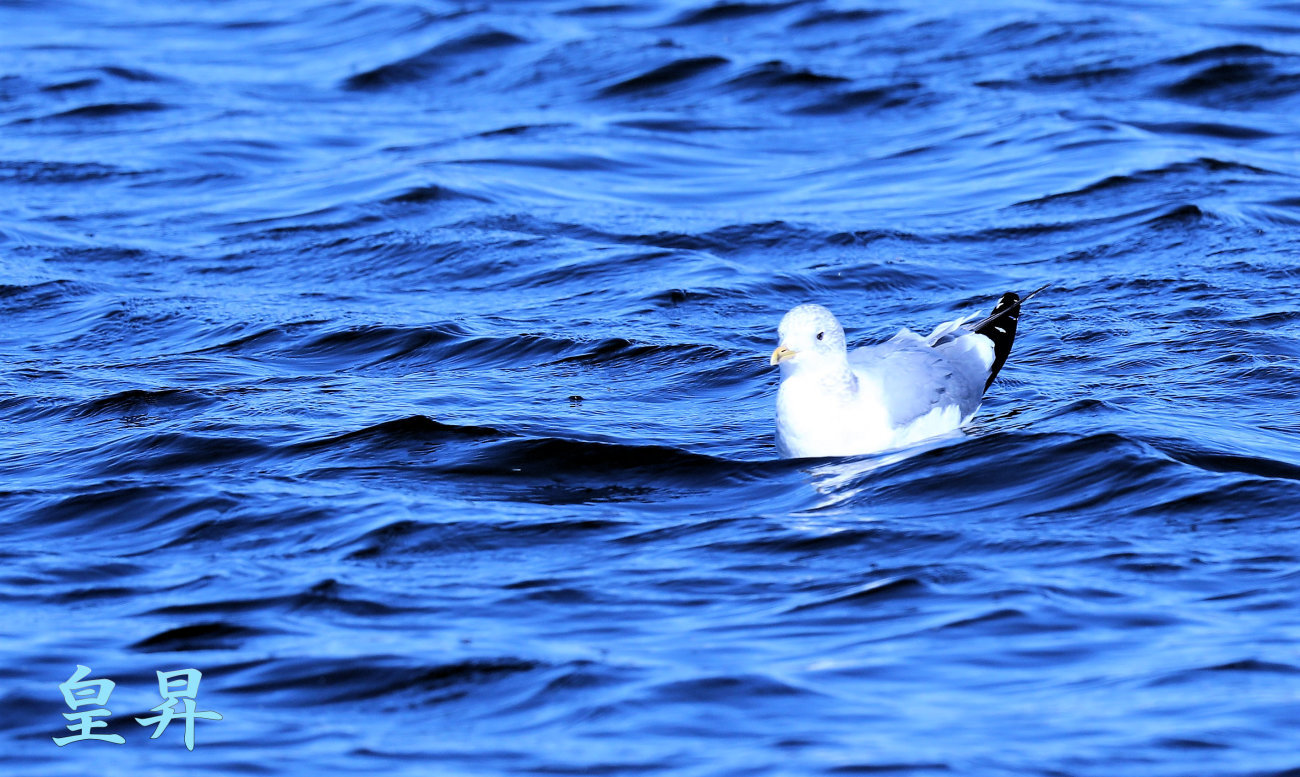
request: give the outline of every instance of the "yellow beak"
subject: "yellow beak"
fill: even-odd
[[[772,354],[770,360],[770,365],[776,365],[785,360],[792,358],[796,355],[796,351],[785,346],[779,346]]]

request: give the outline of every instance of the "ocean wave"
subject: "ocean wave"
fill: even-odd
[[[456,57],[464,55],[476,55],[501,48],[519,45],[526,42],[523,38],[501,30],[483,29],[455,37],[413,56],[350,76],[343,83],[344,88],[359,91],[379,90],[426,80],[448,66]]]
[[[857,8],[817,2],[453,3],[334,2],[90,3],[71,9],[0,1],[12,56],[1,63],[0,264],[0,507],[7,518],[0,595],[8,630],[0,717],[9,765],[33,777],[103,769],[102,748],[50,744],[65,732],[58,686],[80,664],[113,681],[114,766],[289,774],[307,770],[485,774],[1024,771],[1282,773],[1292,766],[1297,480],[1296,222],[1295,19],[1285,8],[1237,5],[1176,14],[1156,4]],[[1049,284],[1024,313],[1010,360],[963,432],[883,455],[781,460],[773,442],[777,323],[791,306],[814,301],[836,310],[855,346],[987,309],[1003,293]],[[159,704],[157,671],[202,670],[198,705],[224,718],[197,721],[193,754],[175,726],[156,741],[132,720]]]

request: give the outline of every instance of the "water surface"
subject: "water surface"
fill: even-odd
[[[1257,1],[1206,10],[1168,2],[695,2],[419,2],[40,3],[0,1],[0,415],[6,445],[0,451],[0,714],[5,770],[22,775],[193,773],[573,774],[1284,775],[1300,770],[1300,560],[1297,294],[1300,154],[1300,5]],[[781,462],[773,444],[775,325],[791,305],[816,300],[836,310],[856,344],[990,307],[1001,292],[1053,285],[1024,312],[1014,353],[968,431],[903,456]],[[54,744],[68,711],[58,687],[80,664],[115,682],[108,728],[127,742]],[[196,723],[194,752],[133,722],[160,703],[156,671],[201,669],[198,705],[224,717]]]

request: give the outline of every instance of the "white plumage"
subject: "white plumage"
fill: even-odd
[[[779,325],[779,345],[769,361],[782,369],[776,413],[778,451],[785,457],[838,456],[873,453],[908,445],[958,429],[972,417],[981,403],[982,395],[1006,357],[1014,337],[1020,299],[1014,294],[1004,295],[991,316],[973,327],[965,326],[970,316],[941,324],[926,338],[905,328],[885,342],[847,352],[843,327],[827,308],[810,303],[790,309]]]

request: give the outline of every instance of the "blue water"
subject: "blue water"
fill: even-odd
[[[1205,8],[1155,0],[916,3],[533,0],[529,2],[1,2],[0,21],[0,770],[7,774],[768,775],[1294,775],[1300,772],[1300,151],[1300,4],[1250,1]],[[901,456],[778,461],[773,441],[775,324],[791,305],[816,300],[834,309],[857,344],[989,308],[1002,292],[1053,284],[1026,308],[1011,358],[967,432]],[[70,711],[58,688],[80,664],[115,682],[107,728],[127,741],[56,744]],[[200,669],[197,705],[224,718],[197,722],[191,753],[177,723],[157,739],[135,721],[160,703],[156,671]]]

